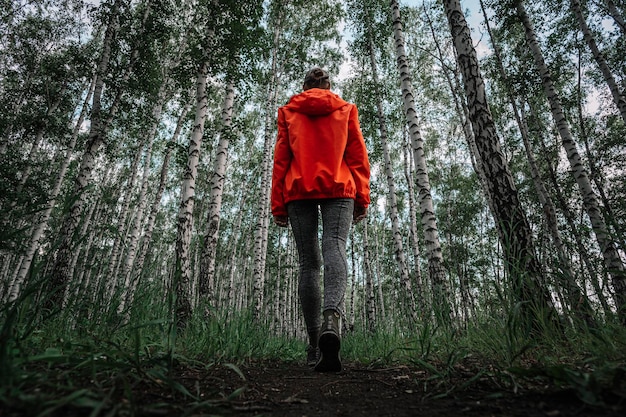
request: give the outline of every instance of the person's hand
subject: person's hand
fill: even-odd
[[[274,216],[274,222],[277,226],[282,227],[287,227],[288,225],[288,217],[286,216]]]
[[[360,206],[356,206],[354,207],[353,216],[353,224],[356,224],[362,220],[367,216],[367,208],[365,207]]]

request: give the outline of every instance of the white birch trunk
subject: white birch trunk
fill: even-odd
[[[611,278],[614,291],[614,298],[621,320],[626,321],[626,271],[617,251],[613,240],[607,231],[607,227],[599,207],[597,196],[592,187],[561,105],[560,98],[553,83],[551,73],[544,59],[531,22],[522,2],[516,4],[518,13],[525,30],[527,43],[533,55],[536,67],[540,75],[545,93],[550,104],[551,111],[560,136],[562,145],[566,152],[573,176],[577,183],[582,197],[584,207],[594,232],[604,260],[605,267]]]
[[[450,324],[451,319],[449,302],[450,296],[446,281],[446,272],[443,265],[443,259],[432,197],[430,191],[430,183],[424,150],[414,98],[409,65],[404,44],[404,37],[399,7],[397,0],[391,0],[390,4],[393,26],[397,64],[401,85],[404,109],[412,145],[416,174],[422,226],[423,226],[429,270],[429,275],[433,289],[433,306],[436,306],[436,313],[440,319],[442,324]]]
[[[154,197],[144,234],[140,251],[135,264],[135,272],[137,276],[141,273],[151,242],[154,228],[157,216],[160,210],[162,196],[165,189],[169,167],[169,163],[174,146],[177,142],[187,115],[191,107],[191,100],[183,108],[179,117],[176,127],[165,155],[163,161],[160,174],[160,182]]]
[[[261,185],[259,207],[259,217],[255,233],[254,250],[255,258],[253,276],[253,312],[255,319],[260,319],[263,300],[265,277],[265,269],[268,239],[270,204],[271,173],[273,134],[273,129],[277,98],[278,69],[277,54],[281,32],[282,19],[279,15],[274,31],[272,58],[271,82],[269,82],[268,103],[265,116],[264,149],[262,162]]]
[[[72,269],[76,269],[79,260],[83,263],[78,270],[76,276],[68,287],[64,299],[64,307],[71,303],[79,303],[91,298],[91,294],[95,291],[89,287],[89,283],[84,281],[85,268],[92,265],[85,260],[91,259],[89,255],[96,233],[91,224],[98,222],[101,216],[102,208],[97,199],[91,206],[81,229],[81,240],[85,238],[85,245],[77,252],[72,261]]]
[[[444,60],[444,54],[439,43],[436,32],[425,6],[425,15],[430,28],[432,37],[435,43],[441,65],[454,102],[457,115],[462,125],[464,136],[468,145],[469,152],[473,168],[476,173],[481,185],[485,198],[490,210],[491,215],[495,218],[495,212],[493,200],[489,190],[488,183],[476,143],[469,116],[469,111],[466,98],[459,100],[459,95],[463,89],[460,85],[460,76],[458,70],[458,65],[455,61],[455,65],[452,78],[446,68],[448,67]]]
[[[134,297],[134,292],[137,282],[131,280],[133,267],[137,253],[139,240],[144,219],[144,212],[146,208],[152,155],[152,147],[161,118],[162,110],[166,100],[166,93],[168,82],[166,78],[162,83],[159,90],[155,104],[152,111],[152,124],[150,129],[145,136],[146,148],[144,154],[144,163],[141,188],[138,197],[138,203],[131,228],[128,244],[128,250],[124,264],[121,272],[122,284],[120,302],[118,309],[118,313],[123,312],[127,304],[131,304]],[[128,190],[129,195],[132,189]],[[131,200],[128,194],[127,199]]]
[[[102,52],[96,73],[96,80],[94,89],[90,121],[91,125],[84,153],[80,163],[78,175],[75,179],[73,194],[75,200],[65,218],[61,230],[61,243],[49,285],[51,289],[48,304],[53,307],[61,304],[65,289],[71,277],[70,263],[73,250],[74,238],[86,200],[86,188],[91,182],[96,159],[104,139],[105,132],[103,131],[101,110],[104,82],[108,69],[113,39],[118,29],[118,14],[121,1],[117,0],[113,5],[110,19],[104,37]]]
[[[552,242],[557,253],[562,274],[559,284],[565,289],[568,296],[568,303],[574,312],[590,324],[592,323],[592,312],[587,300],[583,295],[575,280],[575,274],[560,235],[556,214],[556,209],[549,194],[542,178],[533,152],[529,133],[525,119],[522,114],[510,89],[507,89],[507,94],[513,113],[521,134],[533,182],[539,201],[543,208],[545,222],[549,229]],[[505,82],[508,86],[508,76],[505,70],[496,41],[493,35],[483,1],[479,0],[487,30],[489,34],[501,77]]]
[[[69,294],[73,292],[77,295],[80,288],[80,274],[74,278],[74,272],[79,259],[85,259],[88,257],[93,238],[93,232],[89,233],[99,199],[96,199],[90,207],[88,212],[82,221],[81,229],[78,235],[79,240],[85,240],[85,244],[74,253],[72,257],[70,269],[72,273],[70,276],[71,278],[68,286],[66,286],[63,299],[63,307],[67,306],[69,302],[74,302],[78,301],[77,299],[71,300]]]
[[[395,181],[393,175],[393,170],[388,142],[388,135],[382,100],[379,96],[376,99],[381,146],[383,151],[385,166],[385,171],[388,189],[389,207],[389,214],[392,225],[392,233],[394,245],[394,253],[400,274],[400,282],[404,287],[405,291],[405,301],[413,320],[417,320],[417,309],[409,273],[405,252],[403,247],[402,236],[400,229],[399,222],[397,198],[395,187]],[[368,42],[369,50],[369,55],[374,85],[380,85],[377,72],[377,65],[371,35]]]
[[[50,116],[55,113],[66,91],[66,86],[64,85],[59,92],[55,92],[56,100],[49,106],[43,119],[43,123],[37,129],[31,150],[27,159],[29,161],[34,161],[39,150],[44,134],[47,130],[49,123]],[[32,171],[33,165],[29,163],[24,165],[20,180],[16,188],[15,193],[17,195],[21,194],[24,186],[28,180]],[[10,207],[11,210],[17,205],[17,199],[11,202]]]
[[[233,83],[229,82],[227,86],[221,114],[222,120],[222,128],[214,162],[210,184],[209,205],[207,218],[208,222],[207,231],[204,238],[204,245],[202,256],[199,283],[200,294],[210,306],[214,301],[215,273],[215,267],[219,234],[221,205],[228,159],[229,145],[232,134],[231,129],[235,92]]]
[[[238,306],[234,295],[235,277],[239,263],[237,261],[239,256],[237,243],[241,237],[241,225],[244,211],[240,209],[232,233],[233,239],[231,243],[229,263],[229,272],[225,291],[226,295],[226,301],[231,303],[231,307],[227,309],[228,311],[235,310],[240,310],[241,306]],[[244,207],[247,200],[247,193],[250,187],[246,185],[242,189],[242,195],[240,200],[239,207]]]
[[[118,277],[119,270],[123,253],[123,249],[126,245],[128,230],[127,222],[130,215],[130,208],[132,200],[132,191],[135,189],[138,176],[138,170],[144,144],[145,136],[139,145],[129,169],[129,175],[124,188],[127,191],[123,194],[122,204],[119,213],[116,217],[116,227],[117,231],[111,252],[108,268],[108,275],[111,277]],[[115,278],[107,290],[109,300],[113,296],[114,292],[119,289],[119,282]],[[119,193],[123,193],[122,192],[120,187]]]
[[[493,199],[496,223],[499,227],[502,246],[505,250],[506,269],[510,276],[512,289],[517,300],[525,304],[522,313],[524,322],[540,332],[546,318],[556,325],[554,307],[544,282],[543,271],[536,257],[531,230],[520,202],[515,184],[507,162],[502,152],[492,116],[489,107],[484,83],[471,37],[470,30],[458,0],[442,0],[450,27],[458,61],[463,77],[473,131],[479,153],[488,183],[489,191]]]
[[[369,238],[368,237],[368,226],[367,221],[363,221],[363,262],[365,271],[366,305],[367,328],[372,334],[376,328],[375,305],[375,302],[373,270],[371,262]]]
[[[387,321],[387,313],[385,305],[385,301],[383,292],[382,287],[380,267],[380,249],[378,235],[376,228],[374,231],[375,241],[375,254],[374,258],[375,264],[375,275],[377,280],[376,284],[377,288],[377,295],[379,299],[379,303],[377,304],[380,314],[380,318],[383,323]]]
[[[82,105],[80,113],[72,133],[71,139],[64,158],[57,172],[57,176],[46,207],[42,213],[32,233],[30,243],[22,261],[17,275],[10,285],[8,301],[14,301],[19,295],[27,274],[31,266],[35,253],[40,247],[44,231],[48,226],[48,222],[55,205],[68,169],[76,143],[79,131],[86,115],[88,104],[91,99],[95,85],[95,76],[92,81],[85,99]]]
[[[185,170],[181,188],[181,201],[178,214],[176,248],[176,265],[173,288],[176,292],[176,319],[179,327],[185,327],[191,316],[194,297],[192,293],[192,275],[190,251],[193,227],[193,216],[196,180],[202,140],[207,112],[207,97],[206,89],[208,70],[208,62],[203,62],[198,69],[196,81],[196,107],[194,125],[189,144],[187,165]]]
[[[427,297],[424,291],[423,279],[421,271],[420,258],[420,244],[418,235],[417,218],[417,211],[414,188],[413,184],[414,178],[412,174],[412,167],[411,160],[408,155],[410,144],[407,146],[403,146],[403,153],[404,173],[407,183],[409,203],[409,209],[410,227],[409,234],[414,262],[413,266],[415,286],[415,294],[422,299],[423,304]],[[427,308],[425,305],[422,306]]]
[[[626,97],[624,93],[620,92],[620,88],[613,75],[603,55],[598,46],[594,36],[591,31],[586,22],[586,20],[581,9],[581,5],[579,0],[571,0],[571,5],[580,27],[581,31],[588,46],[592,53],[593,57],[596,62],[611,93],[614,102],[621,115],[622,118],[626,124]]]

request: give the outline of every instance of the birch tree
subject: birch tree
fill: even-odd
[[[605,82],[610,90],[613,101],[625,123],[626,123],[626,94],[623,87],[621,90],[611,71],[607,62],[596,41],[595,37],[588,26],[579,0],[571,0],[571,7],[579,24],[580,29],[596,63],[600,69]]]
[[[404,109],[413,151],[413,157],[415,165],[422,226],[424,233],[424,240],[426,244],[426,255],[428,260],[430,281],[433,288],[432,295],[435,314],[440,324],[449,325],[451,321],[451,310],[448,302],[450,295],[447,286],[446,278],[434,207],[430,190],[430,183],[424,150],[424,145],[419,126],[419,122],[415,104],[409,61],[405,49],[403,27],[398,0],[391,0],[390,2],[397,63],[402,93]]]
[[[490,37],[498,71],[505,85],[506,94],[521,135],[534,186],[545,217],[545,223],[549,229],[550,235],[558,257],[562,278],[559,283],[565,290],[568,296],[568,303],[573,312],[590,325],[593,321],[593,314],[587,298],[582,293],[575,280],[576,276],[573,269],[560,233],[558,229],[557,212],[551,197],[541,176],[531,143],[529,130],[524,116],[510,88],[509,76],[506,72],[500,53],[500,49],[494,37],[484,4],[482,0],[480,4],[487,30]]]
[[[115,0],[108,14],[108,20],[104,36],[102,50],[96,72],[96,80],[92,100],[90,119],[90,130],[86,146],[80,164],[79,172],[75,179],[73,195],[75,199],[63,221],[61,242],[53,272],[49,284],[51,291],[50,304],[58,306],[62,298],[66,286],[70,278],[71,272],[70,266],[72,253],[73,240],[75,236],[86,199],[86,189],[90,185],[97,155],[104,141],[102,110],[102,103],[104,86],[111,57],[111,49],[114,37],[118,29],[118,21],[121,4],[121,0]]]
[[[394,245],[394,252],[400,274],[400,283],[405,289],[405,301],[414,320],[417,318],[417,309],[416,305],[408,269],[408,266],[402,240],[402,235],[400,230],[396,189],[388,142],[387,126],[381,97],[378,93],[376,99],[378,121],[381,146],[384,158],[385,171],[388,189],[388,195],[390,203],[389,210],[389,214],[392,225],[392,233]],[[368,41],[373,82],[376,89],[380,86],[377,69],[375,55],[371,36]]]
[[[166,99],[168,84],[168,79],[164,78],[160,87],[152,110],[151,121],[151,127],[146,133],[145,141],[146,143],[144,154],[144,163],[141,186],[138,198],[138,202],[130,232],[130,238],[128,244],[128,252],[121,272],[122,284],[122,293],[118,312],[122,312],[128,302],[132,301],[134,294],[131,284],[131,277],[132,269],[136,259],[141,231],[148,199],[148,189],[150,182],[150,173],[152,154],[152,150],[158,126],[161,121],[161,116]]]
[[[585,210],[594,232],[602,254],[607,272],[610,274],[613,287],[615,293],[614,298],[621,320],[626,323],[626,271],[617,251],[613,240],[609,233],[600,209],[597,197],[591,185],[588,175],[578,151],[577,146],[564,113],[558,93],[554,84],[552,74],[544,58],[532,24],[522,1],[518,1],[515,6],[521,22],[525,30],[526,40],[533,56],[536,68],[540,76],[545,94],[550,104],[551,112],[561,138],[561,144],[566,152],[573,176],[579,188]]]
[[[88,102],[90,101],[95,85],[95,78],[93,78],[87,93],[78,118],[75,123],[71,138],[67,150],[58,170],[56,179],[46,208],[42,213],[33,231],[30,244],[20,265],[19,271],[16,277],[10,281],[8,301],[12,301],[16,299],[20,293],[21,288],[32,263],[35,253],[40,247],[44,231],[48,226],[48,222],[54,208],[66,175],[77,140],[80,128],[85,118]]]
[[[175,128],[163,159],[160,175],[159,184],[156,191],[150,211],[145,229],[144,236],[139,254],[136,261],[135,273],[138,275],[142,269],[152,240],[152,236],[155,225],[157,215],[161,207],[161,201],[165,187],[169,169],[169,163],[174,149],[179,140],[184,123],[191,108],[192,103],[191,100],[187,100],[182,109]],[[192,96],[194,91],[192,89],[188,95]],[[134,281],[137,282],[139,278],[136,276]]]
[[[204,246],[202,256],[202,262],[200,274],[200,295],[206,297],[207,302],[210,304],[214,301],[213,289],[214,290],[216,256],[218,243],[220,218],[220,213],[222,205],[222,196],[226,171],[229,145],[232,135],[231,128],[235,93],[234,84],[230,81],[226,87],[226,93],[224,99],[221,116],[222,120],[222,126],[219,143],[216,152],[216,156],[214,160],[213,171],[211,175],[208,214],[208,224],[206,233],[204,239]]]
[[[496,220],[502,245],[505,250],[506,265],[512,280],[512,286],[516,300],[526,304],[522,305],[526,324],[538,329],[544,321],[544,315],[555,317],[551,298],[545,287],[542,269],[536,257],[531,231],[520,201],[508,164],[502,152],[486,95],[485,86],[478,63],[469,28],[458,0],[442,0],[443,5],[450,27],[460,69],[463,77],[472,126],[479,154],[488,182],[489,191],[493,198]]]
[[[199,64],[196,76],[196,99],[194,123],[188,147],[187,162],[182,180],[180,204],[178,213],[176,247],[176,267],[174,275],[174,286],[176,293],[176,308],[177,326],[185,327],[192,314],[192,274],[190,252],[193,224],[193,215],[196,180],[208,103],[207,96],[207,78],[210,64],[205,60]],[[213,30],[209,29],[209,40],[214,36]]]

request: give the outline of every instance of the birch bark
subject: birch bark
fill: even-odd
[[[231,129],[235,92],[233,83],[229,82],[227,86],[221,114],[222,120],[222,127],[214,161],[213,171],[210,182],[210,189],[208,213],[207,217],[208,221],[207,231],[204,238],[204,242],[199,281],[200,296],[205,298],[210,306],[214,301],[215,269],[220,223],[220,214],[222,203],[222,197],[226,173],[230,139],[233,135]]]
[[[104,80],[108,70],[113,39],[118,29],[118,15],[122,0],[116,0],[113,4],[104,37],[102,51],[96,72],[96,80],[94,89],[90,119],[91,124],[86,146],[81,160],[78,174],[75,180],[73,194],[75,199],[63,221],[61,242],[49,284],[50,296],[48,303],[50,307],[57,306],[61,304],[65,288],[71,277],[71,260],[74,243],[73,239],[78,227],[86,198],[86,189],[91,182],[96,159],[100,148],[104,141],[104,132],[102,128],[102,97],[104,86]]]
[[[393,174],[393,170],[388,142],[388,135],[382,100],[379,91],[380,82],[378,78],[377,66],[373,44],[372,35],[370,31],[368,41],[370,62],[372,71],[373,82],[377,91],[377,95],[376,100],[381,146],[383,153],[385,165],[385,171],[388,189],[388,197],[390,202],[389,209],[389,215],[391,219],[395,258],[400,272],[400,282],[406,292],[404,302],[406,302],[410,313],[413,320],[416,320],[418,314],[406,259],[406,255],[403,247],[402,236],[400,229],[399,222],[397,198]]]
[[[144,153],[144,162],[141,188],[137,200],[138,202],[130,232],[128,244],[128,250],[121,274],[123,280],[121,292],[122,294],[118,308],[118,313],[123,312],[127,304],[131,304],[134,297],[134,290],[136,287],[136,283],[131,281],[132,271],[137,253],[144,215],[147,203],[147,197],[149,184],[152,155],[152,148],[153,144],[161,118],[163,107],[166,101],[166,94],[169,81],[166,78],[162,83],[158,92],[156,101],[152,110],[152,124],[145,137],[146,147]]]
[[[465,19],[459,0],[442,0],[451,31],[458,61],[463,77],[472,126],[479,154],[488,182],[489,192],[493,198],[496,222],[499,226],[501,243],[505,251],[506,267],[510,274],[515,297],[524,304],[522,310],[525,323],[536,329],[540,328],[546,316],[552,319],[556,316],[551,300],[543,281],[543,272],[535,254],[530,227],[522,208],[509,166],[502,152],[491,113],[488,105],[485,88],[471,36],[469,27]]]
[[[568,255],[560,235],[556,213],[556,209],[540,173],[532,147],[526,119],[522,113],[511,90],[507,89],[506,93],[522,138],[526,155],[531,173],[532,180],[540,203],[543,209],[544,219],[549,230],[551,239],[557,254],[561,271],[559,285],[565,290],[571,311],[589,325],[593,325],[593,313],[588,301],[576,283],[576,276],[574,272]],[[501,78],[506,86],[510,85],[508,76],[501,58],[500,51],[493,34],[484,5],[483,0],[479,0],[487,30],[489,35]]]
[[[177,124],[164,157],[160,173],[160,178],[159,185],[155,194],[148,219],[140,251],[135,264],[135,272],[138,276],[143,268],[143,266],[152,241],[152,237],[157,215],[159,211],[162,197],[165,188],[169,167],[169,163],[174,146],[178,141],[184,122],[191,107],[192,103],[188,101],[183,108],[177,122]]]
[[[253,292],[253,315],[256,320],[260,319],[263,302],[265,279],[265,270],[268,240],[270,201],[271,173],[273,134],[273,119],[276,111],[277,97],[278,70],[277,53],[281,36],[283,12],[279,12],[274,29],[270,81],[268,85],[268,97],[264,125],[264,147],[262,163],[260,198],[258,210],[259,216],[255,232],[254,249]]]
[[[44,231],[48,227],[48,223],[53,209],[55,205],[68,169],[77,140],[79,132],[86,115],[89,101],[90,101],[94,90],[96,77],[94,77],[89,88],[73,130],[69,145],[68,145],[65,156],[58,170],[54,185],[49,197],[49,200],[45,209],[42,213],[32,233],[30,243],[22,261],[17,275],[10,285],[8,301],[14,301],[19,295],[27,274],[31,266],[35,253],[40,246]]]
[[[583,205],[589,219],[604,260],[605,267],[611,278],[611,282],[614,290],[614,298],[618,311],[621,320],[626,323],[626,271],[617,251],[600,210],[597,197],[592,187],[564,113],[559,96],[554,85],[550,70],[546,64],[533,27],[522,1],[519,1],[516,5],[517,12],[525,30],[526,39],[534,58],[536,68],[540,75],[544,91],[550,104],[551,111],[561,139],[561,143],[567,154],[572,174],[578,185],[583,201]]]
[[[370,246],[368,236],[368,228],[367,221],[363,221],[363,262],[365,271],[366,289],[366,306],[367,328],[372,334],[376,328],[375,305],[375,300],[373,280],[373,269],[371,263]]]
[[[611,71],[611,70],[598,46],[594,36],[586,22],[585,16],[583,14],[579,0],[571,0],[571,7],[579,23],[580,29],[587,44],[592,53],[592,55],[597,64],[610,91],[614,102],[621,115],[622,118],[626,124],[626,96],[623,91],[620,91],[620,88]]]
[[[193,225],[193,216],[196,180],[205,122],[207,113],[207,94],[206,90],[208,70],[208,62],[203,62],[198,69],[196,77],[196,104],[194,124],[189,143],[187,164],[184,172],[181,189],[181,200],[178,213],[176,247],[176,262],[173,287],[176,292],[176,319],[178,328],[184,328],[191,317],[193,304],[191,255],[190,251]]]
[[[433,289],[432,300],[438,322],[443,325],[451,325],[450,292],[447,285],[446,272],[443,265],[443,259],[432,197],[430,190],[430,183],[424,150],[424,145],[419,128],[419,123],[415,103],[408,59],[406,55],[403,28],[398,1],[391,0],[390,4],[392,20],[397,64],[401,86],[405,115],[410,135],[416,172],[416,179],[420,209],[421,219],[426,247],[426,254],[428,261],[430,281]]]
[[[424,290],[423,280],[420,263],[420,244],[418,236],[417,217],[417,209],[415,201],[414,180],[412,165],[408,154],[411,147],[410,142],[407,146],[403,146],[403,153],[404,173],[407,184],[407,190],[409,202],[409,207],[410,229],[409,234],[413,256],[413,271],[415,286],[415,294],[422,299],[423,308],[429,308],[425,305],[427,298]]]

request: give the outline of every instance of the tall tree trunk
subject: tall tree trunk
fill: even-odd
[[[213,167],[213,171],[210,182],[210,189],[208,213],[207,218],[208,222],[207,231],[204,238],[204,245],[202,255],[199,283],[200,296],[210,305],[214,302],[215,272],[215,267],[219,233],[223,189],[225,180],[230,139],[233,135],[231,129],[235,92],[232,80],[227,86],[221,114],[222,120],[222,127]]]
[[[607,227],[599,207],[597,197],[592,187],[567,121],[549,69],[544,59],[532,25],[523,3],[519,1],[516,6],[518,14],[524,27],[528,45],[532,52],[536,67],[541,77],[544,90],[550,104],[551,111],[561,138],[562,145],[566,152],[573,175],[578,185],[583,201],[584,208],[588,216],[602,254],[607,272],[610,274],[614,292],[615,301],[621,321],[626,322],[626,271],[617,251],[613,240],[608,232]]]
[[[382,275],[380,271],[380,248],[377,229],[374,229],[375,241],[375,254],[374,259],[376,267],[375,268],[375,275],[377,279],[377,294],[379,301],[378,306],[378,310],[380,313],[380,321],[384,323],[387,321],[387,312],[385,304],[385,300],[383,292],[381,279]]]
[[[232,234],[233,238],[230,245],[230,250],[226,253],[230,254],[228,265],[229,265],[228,272],[228,277],[225,291],[226,297],[224,298],[232,304],[225,309],[229,312],[239,310],[233,293],[235,286],[235,277],[238,265],[237,261],[239,253],[238,242],[242,237],[240,232],[244,211],[240,209],[235,224],[232,230]],[[249,183],[241,187],[242,194],[239,203],[239,207],[244,207],[248,197]],[[241,277],[246,276],[240,274]]]
[[[413,171],[411,161],[408,154],[411,147],[410,142],[407,146],[402,146],[403,152],[404,173],[407,184],[407,191],[409,202],[409,209],[410,227],[409,234],[413,256],[413,271],[415,286],[415,294],[422,299],[422,311],[428,311],[427,300],[427,296],[424,290],[423,279],[421,271],[420,258],[420,244],[418,236],[417,217],[417,210],[415,202],[414,181]]]
[[[96,80],[94,89],[90,119],[90,129],[85,150],[80,165],[78,174],[75,180],[73,194],[74,201],[63,221],[61,241],[52,275],[49,283],[50,289],[48,307],[60,306],[66,286],[71,277],[70,263],[75,242],[75,236],[86,200],[86,189],[90,185],[96,158],[100,148],[104,141],[104,132],[102,128],[102,96],[105,78],[108,72],[112,43],[119,26],[118,19],[119,10],[121,5],[121,0],[116,0],[112,6],[108,23],[103,42],[102,52],[96,73]]]
[[[94,232],[90,231],[98,203],[100,199],[98,197],[93,201],[84,217],[80,230],[78,233],[78,240],[87,242],[82,247],[78,248],[72,256],[70,270],[74,271],[78,263],[79,259],[83,259],[88,258],[92,242],[91,238]],[[75,289],[80,287],[79,273],[78,276],[70,276],[70,285],[66,286],[63,299],[62,306],[65,307],[70,303],[78,303],[82,300],[74,299],[70,299],[70,293]]]
[[[546,315],[556,318],[550,295],[544,283],[543,271],[536,257],[531,230],[522,208],[509,166],[502,152],[492,116],[488,105],[484,83],[471,37],[470,30],[463,13],[459,0],[442,0],[451,31],[458,61],[463,77],[472,126],[479,154],[488,182],[489,191],[494,203],[495,218],[505,255],[506,266],[512,280],[512,287],[517,301],[521,302],[524,322],[536,329],[541,328]]]
[[[559,275],[561,278],[558,283],[566,292],[569,305],[575,314],[589,325],[593,325],[593,311],[588,301],[576,283],[576,276],[571,266],[570,260],[560,235],[555,207],[543,181],[532,148],[527,124],[511,91],[508,87],[506,93],[522,138],[534,186],[540,203],[543,209],[544,218],[549,230],[553,245],[556,250],[561,271]],[[486,27],[490,37],[499,72],[505,86],[510,86],[509,79],[504,66],[496,40],[493,35],[483,1],[479,0]]]
[[[368,40],[369,48],[369,52],[373,81],[377,91],[376,97],[377,111],[377,115],[379,124],[380,140],[383,152],[385,165],[385,171],[388,189],[389,207],[389,214],[392,225],[392,232],[394,247],[394,253],[400,274],[400,282],[406,291],[404,300],[414,321],[417,319],[417,309],[409,273],[408,266],[402,240],[402,235],[399,224],[397,197],[395,187],[395,181],[393,175],[393,168],[389,149],[387,129],[382,100],[378,86],[380,86],[378,75],[372,36],[370,31]]]
[[[602,305],[605,315],[611,314],[611,309],[601,288],[597,269],[589,259],[588,252],[582,240],[581,235],[575,221],[575,216],[569,208],[566,196],[564,196],[557,179],[557,175],[553,166],[554,161],[546,160],[545,163],[556,201],[559,206],[568,226],[570,230],[570,234],[573,238],[576,245],[579,257],[587,269],[588,281],[596,292],[596,296]],[[540,143],[542,155],[550,155],[550,152],[542,139]],[[540,120],[532,105],[528,104],[534,121]],[[545,127],[540,127],[540,130],[546,131]],[[583,289],[587,286],[583,284]]]
[[[484,193],[491,214],[495,219],[495,211],[492,197],[489,190],[488,181],[483,168],[476,142],[470,121],[468,105],[466,99],[460,99],[459,97],[462,93],[462,88],[460,85],[460,75],[458,71],[458,63],[455,62],[455,68],[448,71],[449,67],[444,59],[445,55],[440,45],[434,25],[425,6],[424,7],[425,16],[430,28],[432,37],[435,43],[441,65],[454,102],[457,115],[462,125],[464,136],[467,142],[473,168],[476,173]],[[452,77],[449,72],[452,72]]]
[[[90,258],[90,252],[96,233],[96,228],[92,227],[92,224],[96,224],[100,218],[102,210],[102,206],[98,197],[91,205],[81,228],[80,239],[86,242],[81,248],[73,257],[72,262],[72,269],[75,269],[80,259],[82,264],[77,273],[66,290],[64,297],[64,307],[70,304],[82,306],[89,304],[84,301],[90,299],[94,289],[88,286],[88,282],[84,282],[83,278],[85,274],[85,260]]]
[[[173,289],[176,291],[175,311],[178,328],[184,328],[191,316],[193,303],[191,257],[190,250],[193,227],[193,216],[196,180],[208,103],[206,88],[208,71],[209,66],[208,62],[204,62],[199,66],[196,78],[196,106],[194,124],[189,143],[187,164],[184,172],[181,190],[181,201],[178,214],[176,248],[176,257]]]
[[[163,159],[160,175],[159,185],[155,194],[148,219],[145,229],[140,251],[136,261],[134,270],[136,275],[134,281],[138,280],[144,265],[145,259],[151,244],[156,218],[160,208],[162,196],[165,189],[169,166],[169,162],[171,158],[172,152],[178,141],[182,128],[192,104],[189,100],[184,106],[178,119],[176,127],[169,144],[165,155]]]
[[[129,167],[129,174],[124,186],[120,186],[115,193],[116,198],[122,194],[122,200],[121,207],[115,219],[116,222],[114,226],[116,230],[115,238],[112,246],[108,264],[108,270],[107,275],[110,277],[117,277],[123,256],[123,251],[126,244],[128,232],[128,219],[130,216],[132,197],[132,193],[136,186],[138,175],[139,165],[141,158],[145,138],[144,136],[138,145],[132,161]],[[117,279],[113,279],[113,281],[107,290],[109,300],[119,288],[120,284]],[[123,193],[122,189],[127,191]]]
[[[66,85],[64,85],[59,92],[55,92],[56,98],[50,105],[47,110],[42,122],[37,128],[35,134],[35,138],[32,145],[30,153],[27,159],[29,161],[34,161],[38,152],[42,140],[48,129],[50,117],[56,112],[67,89]],[[25,164],[24,168],[21,174],[20,180],[16,187],[15,194],[18,195],[22,193],[24,186],[28,180],[34,164],[30,164]],[[13,209],[16,205],[18,200],[13,200],[10,205],[10,209]]]
[[[85,118],[89,101],[90,101],[94,90],[96,77],[92,81],[83,104],[78,118],[75,124],[67,150],[59,168],[58,168],[54,186],[49,196],[49,200],[45,209],[42,213],[33,231],[29,245],[22,261],[17,275],[10,285],[8,301],[13,301],[19,296],[21,288],[24,282],[33,260],[35,252],[39,249],[44,232],[48,225],[49,220],[64,181],[78,137],[79,131]]]
[[[362,237],[363,243],[363,263],[365,271],[366,301],[366,306],[367,328],[370,333],[374,332],[376,328],[375,305],[374,285],[373,284],[373,270],[371,262],[370,247],[368,235],[368,226],[366,220],[363,224],[363,233]]]
[[[598,167],[598,164],[591,148],[583,110],[582,91],[583,67],[581,56],[582,54],[581,48],[578,49],[577,81],[578,105],[577,105],[580,133],[589,167],[589,173],[590,179],[595,186],[602,204],[601,209],[605,219],[608,223],[607,225],[614,229],[610,232],[615,236],[614,238],[617,248],[623,252],[626,252],[626,238],[624,234],[624,219],[614,213],[611,203],[605,191],[605,176]]]
[[[147,197],[150,180],[150,171],[152,156],[152,147],[161,118],[163,107],[166,101],[166,97],[167,87],[169,82],[166,77],[160,86],[156,101],[152,110],[152,125],[145,137],[146,147],[144,154],[144,163],[141,188],[137,200],[138,202],[130,232],[127,255],[121,273],[122,283],[120,303],[118,309],[118,314],[125,310],[127,304],[131,304],[134,297],[134,290],[136,283],[132,282],[132,272],[138,249],[139,240],[144,219],[144,214],[147,203]]]
[[[603,55],[598,46],[594,36],[586,22],[585,16],[583,14],[579,0],[571,0],[571,7],[578,21],[581,31],[588,46],[592,53],[593,57],[601,71],[604,79],[609,88],[614,102],[621,115],[622,118],[626,124],[626,96],[620,89]]]
[[[255,233],[254,248],[253,295],[253,315],[256,320],[260,319],[263,302],[265,279],[265,269],[268,239],[270,204],[271,169],[273,136],[273,122],[277,101],[278,66],[277,55],[281,33],[282,13],[278,17],[274,30],[270,81],[268,85],[268,96],[265,116],[264,145],[262,164],[260,197],[258,210],[259,216]]]
[[[430,190],[430,183],[424,150],[424,145],[419,128],[419,123],[415,103],[411,78],[411,72],[405,48],[402,20],[400,14],[398,0],[391,0],[390,4],[393,26],[397,65],[400,79],[405,115],[412,144],[418,190],[421,218],[426,246],[426,255],[428,260],[430,281],[433,289],[432,299],[436,317],[440,325],[446,326],[451,324],[450,295],[446,280],[446,272],[444,268],[442,252],[438,234],[438,230],[433,202]]]

